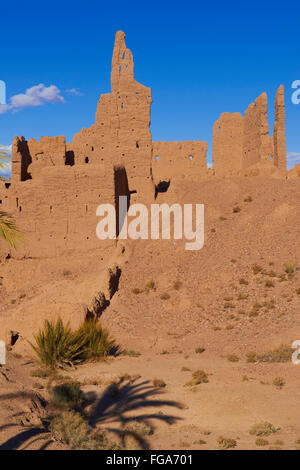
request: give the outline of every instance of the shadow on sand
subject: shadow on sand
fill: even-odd
[[[183,409],[183,405],[178,402],[163,399],[162,396],[165,392],[161,389],[155,388],[147,381],[139,381],[133,380],[129,381],[120,379],[118,383],[107,386],[100,397],[92,392],[86,394],[87,399],[82,411],[82,414],[86,417],[91,428],[96,428],[97,424],[101,426],[101,430],[108,431],[118,436],[124,447],[125,445],[125,438],[131,437],[138,445],[141,449],[150,449],[150,443],[146,436],[141,434],[130,427],[130,423],[145,423],[150,431],[148,434],[152,434],[155,428],[153,422],[157,421],[164,422],[170,425],[182,419],[161,409],[166,407]],[[36,442],[41,441],[41,445],[38,450],[46,450],[53,441],[53,439],[49,431],[49,425],[53,415],[49,415],[43,422],[43,427],[27,427],[23,430],[0,445],[0,450],[16,450],[22,448],[22,450],[32,446]],[[36,397],[35,394],[16,393],[16,394],[0,395],[0,401],[29,397]],[[0,426],[0,432],[12,427],[20,428],[20,424],[12,423]],[[85,410],[86,406],[92,404],[88,412]]]

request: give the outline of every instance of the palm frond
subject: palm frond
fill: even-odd
[[[16,248],[19,241],[21,240],[22,236],[21,232],[19,230],[10,214],[6,213],[7,212],[0,211],[0,238],[4,239],[5,240],[14,248]]]
[[[0,145],[0,168],[7,168],[9,166],[9,162],[8,153],[4,146]]]

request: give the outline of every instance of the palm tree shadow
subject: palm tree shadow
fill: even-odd
[[[27,444],[24,449],[33,443],[39,440],[43,441],[43,443],[39,450],[42,450],[43,448],[47,448],[49,444],[53,441],[48,430],[48,424],[49,424],[47,420],[42,421],[43,427],[34,426],[30,426],[26,427],[24,431],[19,432],[0,445],[0,450],[16,450],[20,448],[23,444]],[[0,396],[0,400],[10,400],[14,398],[25,398],[25,397],[37,400],[37,394],[30,392],[21,392],[17,393],[10,393],[4,394]],[[0,431],[4,431],[6,429],[14,427],[19,428],[20,425],[12,422],[13,423],[7,423],[1,426],[0,427]],[[20,416],[23,413],[17,413],[13,415],[12,414],[12,418]],[[38,399],[45,405],[45,402],[39,395]],[[45,443],[47,437],[49,438]]]
[[[35,441],[42,440],[43,444],[39,450],[47,447],[52,441],[51,437],[45,444],[46,435],[41,437],[41,435],[46,434],[50,435],[45,428],[32,427],[15,435],[2,444],[0,446],[0,450],[16,450],[20,448],[23,444],[27,443],[27,445],[21,449],[24,450]],[[30,439],[34,438],[37,437],[37,438],[30,441]]]
[[[149,443],[145,437],[129,427],[130,423],[146,423],[149,430],[149,434],[153,434],[154,428],[153,421],[155,420],[166,423],[170,425],[183,418],[164,412],[158,408],[167,407],[183,409],[183,405],[177,401],[167,400],[162,398],[164,391],[154,387],[147,381],[142,381],[138,383],[134,380],[125,383],[121,378],[117,384],[113,384],[107,387],[102,395],[94,404],[89,414],[89,423],[92,428],[99,424],[103,424],[106,430],[110,431],[118,435],[124,445],[125,436],[132,436],[144,450],[149,448]],[[114,424],[119,426],[118,430],[114,427],[109,427]]]
[[[170,413],[166,413],[158,409],[162,407],[168,407],[182,409],[183,405],[175,401],[162,399],[163,391],[150,385],[148,381],[142,381],[137,384],[136,380],[126,381],[120,379],[118,383],[108,386],[103,393],[100,398],[91,397],[94,404],[88,414],[84,411],[82,411],[86,416],[91,427],[95,428],[97,424],[103,425],[104,429],[117,435],[125,448],[126,438],[130,437],[134,439],[142,449],[149,449],[150,445],[145,435],[141,433],[133,428],[126,428],[131,423],[145,423],[149,431],[147,435],[153,434],[154,428],[153,421],[156,420],[166,423],[170,425],[182,419]],[[49,417],[41,421],[43,426],[37,426],[27,427],[0,445],[0,450],[16,450],[21,448],[26,448],[39,441],[43,441],[39,449],[40,450],[46,449],[53,441],[49,432]],[[33,393],[12,393],[0,396],[0,399],[9,399],[27,396],[32,398],[37,396]],[[12,422],[0,426],[0,431],[13,427],[19,428],[18,424]],[[86,404],[91,403],[87,398]]]

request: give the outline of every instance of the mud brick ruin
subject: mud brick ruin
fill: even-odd
[[[23,137],[15,137],[12,144],[12,171],[11,182],[0,182],[0,209],[11,213],[24,233],[27,241],[20,250],[23,256],[55,256],[71,250],[84,251],[100,245],[95,232],[97,222],[96,209],[99,204],[110,203],[118,205],[118,195],[127,195],[131,201],[148,203],[152,201],[160,190],[165,191],[175,178],[189,178],[196,182],[211,177],[271,175],[286,178],[285,110],[283,85],[278,88],[275,105],[275,122],[273,136],[269,136],[267,108],[267,97],[265,92],[252,103],[243,116],[238,113],[221,115],[213,128],[213,168],[208,170],[206,157],[208,146],[204,141],[184,142],[153,142],[150,130],[151,89],[138,83],[134,78],[132,53],[125,45],[125,34],[120,30],[116,35],[112,59],[111,82],[111,93],[102,95],[97,106],[95,122],[90,128],[85,128],[75,135],[72,142],[66,143],[64,136],[52,137],[41,137],[40,142],[35,139],[27,140]],[[298,172],[291,170],[290,177],[298,176]],[[102,243],[113,244],[111,239]]]

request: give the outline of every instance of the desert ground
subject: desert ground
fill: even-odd
[[[203,249],[196,251],[185,251],[185,240],[120,240],[109,250],[98,249],[76,254],[68,253],[58,258],[19,258],[13,254],[1,259],[1,283],[0,330],[10,344],[6,365],[0,367],[0,449],[61,449],[68,448],[49,432],[49,419],[56,411],[49,394],[51,384],[64,380],[78,382],[86,399],[86,411],[91,427],[105,431],[110,439],[121,445],[122,430],[138,423],[145,425],[125,441],[126,448],[175,449],[216,449],[230,447],[234,449],[295,449],[300,447],[299,373],[300,367],[292,363],[292,343],[300,338],[300,258],[299,243],[300,205],[300,180],[258,176],[223,178],[206,178],[199,184],[182,177],[173,181],[168,191],[158,195],[157,202],[203,203],[205,207],[205,241]],[[121,274],[115,292],[99,318],[119,346],[119,352],[105,360],[89,363],[51,375],[43,373],[29,342],[42,326],[45,319],[54,319],[60,316],[74,327],[83,319],[85,309],[105,286],[108,266],[119,266]],[[205,371],[203,383],[191,383],[193,371]],[[261,423],[265,423],[266,431],[259,431]]]

